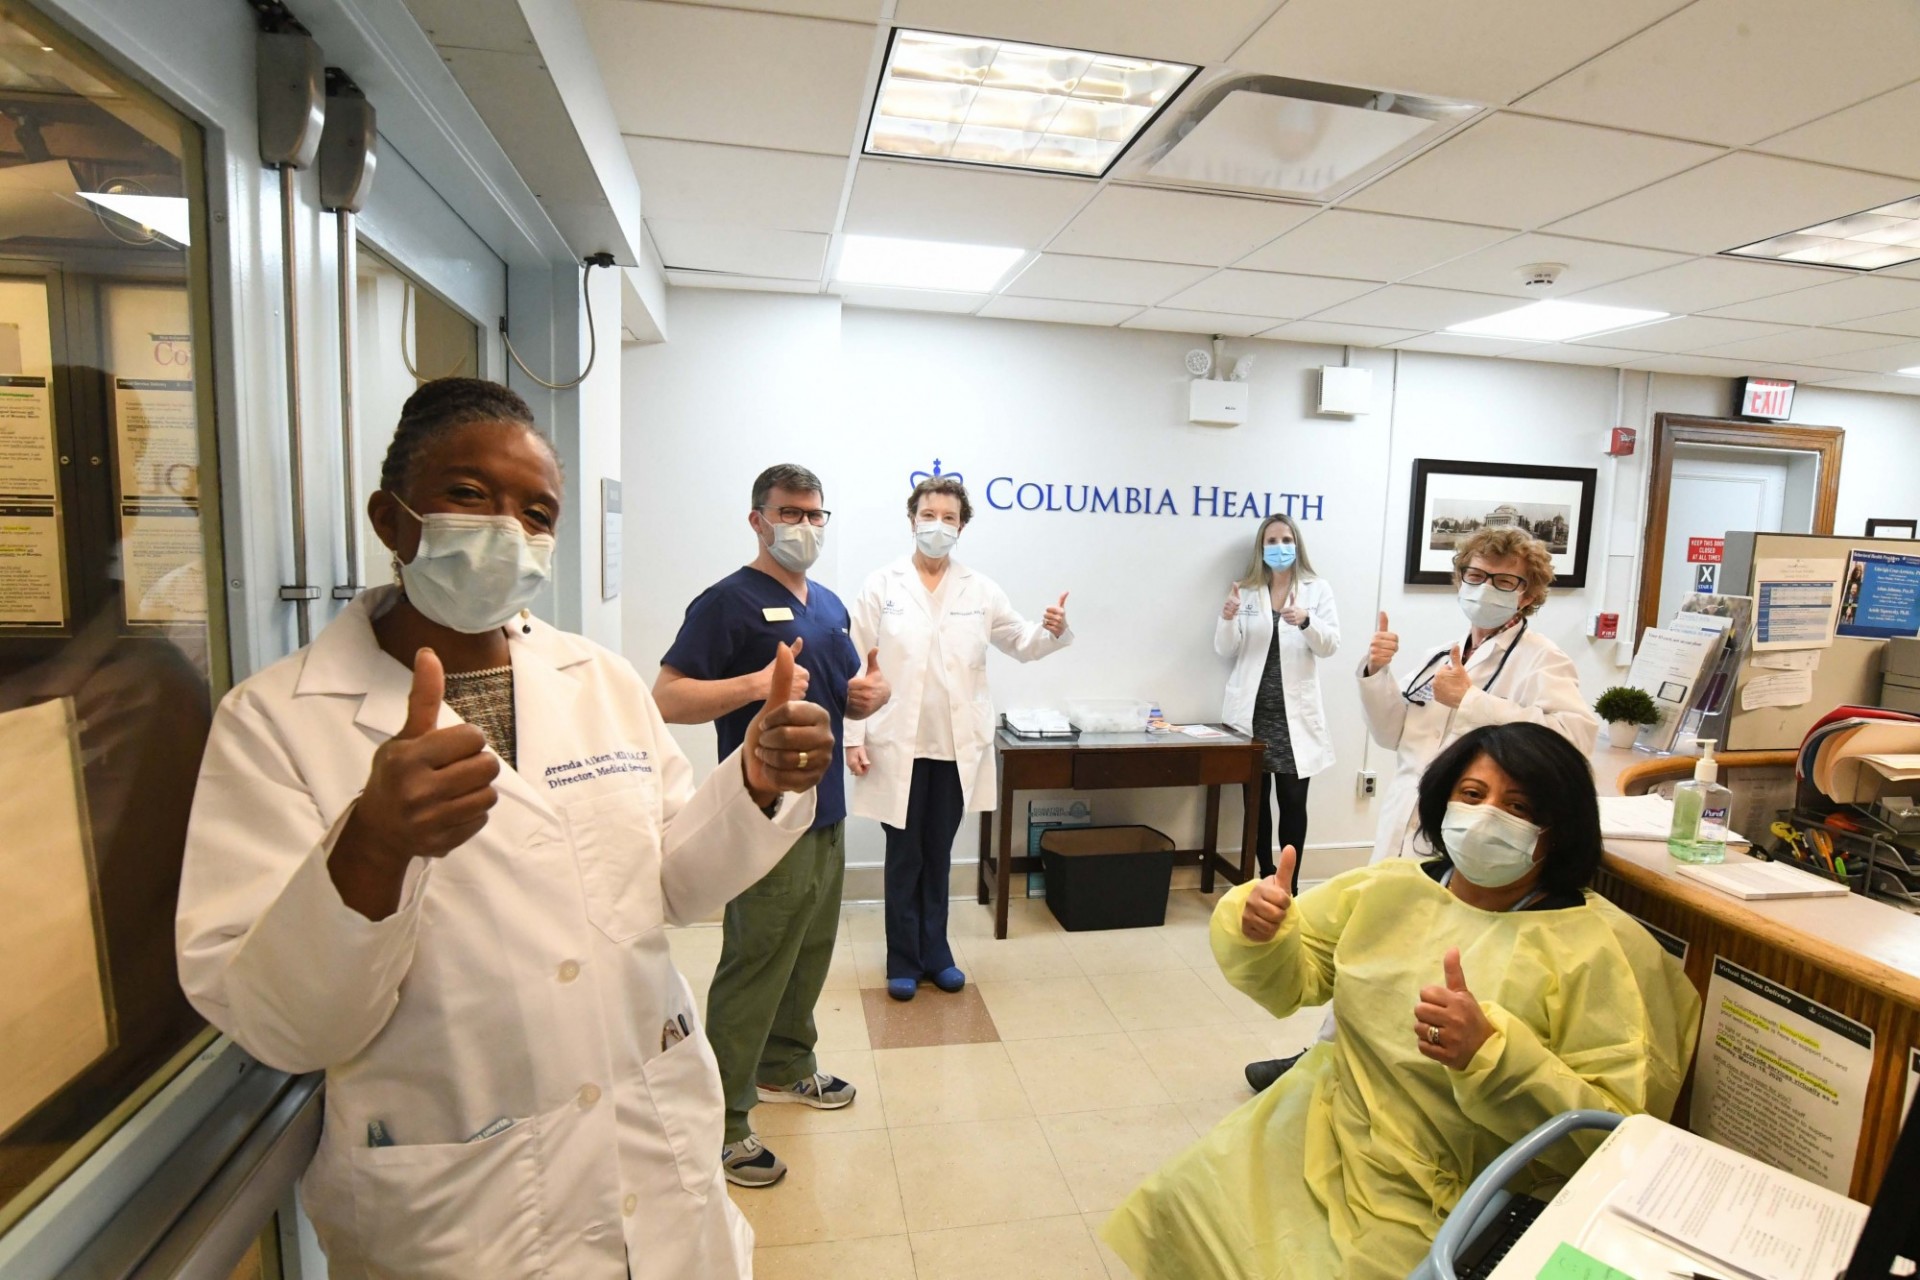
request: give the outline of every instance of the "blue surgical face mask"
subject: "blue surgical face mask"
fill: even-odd
[[[960,530],[939,520],[924,520],[915,523],[915,542],[919,551],[930,559],[938,560],[947,556],[960,535]]]
[[[1459,590],[1459,604],[1468,621],[1475,627],[1490,630],[1502,627],[1514,617],[1519,609],[1522,594],[1518,591],[1502,591],[1488,582],[1475,585],[1462,585]]]
[[[1266,544],[1263,549],[1263,560],[1270,569],[1281,570],[1289,568],[1295,563],[1297,556],[1295,545],[1290,543]]]
[[[414,558],[398,567],[406,599],[426,618],[459,633],[478,634],[497,628],[529,606],[549,577],[555,542],[551,534],[529,535],[516,517],[452,513],[417,514],[396,496],[395,501],[421,524],[420,540]]]
[[[1509,886],[1524,877],[1533,866],[1541,828],[1495,806],[1454,801],[1448,804],[1441,828],[1445,850],[1456,871],[1476,886],[1493,889]]]

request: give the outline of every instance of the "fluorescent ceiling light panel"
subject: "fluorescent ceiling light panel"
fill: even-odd
[[[1067,49],[900,29],[895,32],[875,102],[865,146],[866,153],[1100,177],[1139,132],[1195,74],[1195,66]]]
[[[156,233],[181,246],[190,245],[189,201],[185,198],[130,194],[104,194],[79,191],[80,197],[110,211],[150,232]]]
[[[1920,197],[1914,197],[1726,251],[1730,255],[1869,271],[1920,259]]]
[[[835,275],[837,282],[949,291],[981,293],[992,291],[1027,253],[1026,249],[859,235],[846,235]]]
[[[1669,313],[1657,311],[1553,300],[1533,303],[1485,317],[1449,326],[1446,332],[1529,341],[1554,342],[1568,340],[1665,319]]]
[[[1897,374],[1910,377],[1920,377],[1920,366],[1912,366],[1896,370]]]

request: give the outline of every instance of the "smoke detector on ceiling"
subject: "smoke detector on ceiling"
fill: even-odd
[[[1544,292],[1551,290],[1559,281],[1566,268],[1564,263],[1537,263],[1520,267],[1520,284],[1529,291]]]

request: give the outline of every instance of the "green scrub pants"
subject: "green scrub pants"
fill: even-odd
[[[765,877],[730,902],[725,911],[722,954],[707,997],[707,1033],[719,1065],[726,1106],[724,1143],[736,1144],[750,1133],[749,1113],[757,1102],[757,1086],[787,1087],[816,1073],[814,1008],[823,988],[836,942],[844,874],[844,822],[807,832]]]

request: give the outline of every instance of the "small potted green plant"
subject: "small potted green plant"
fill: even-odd
[[[1660,721],[1659,709],[1650,694],[1639,688],[1628,686],[1614,686],[1603,691],[1594,703],[1595,712],[1608,724],[1608,740],[1612,747],[1622,749],[1631,747],[1640,728]]]

